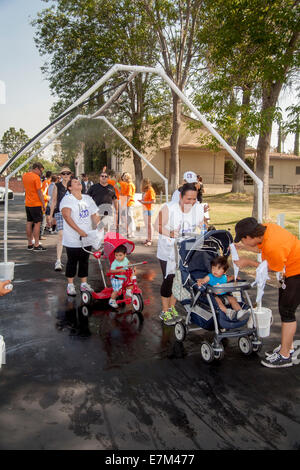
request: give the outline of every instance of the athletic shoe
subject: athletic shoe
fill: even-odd
[[[63,266],[60,260],[57,260],[55,264],[55,266],[54,270],[57,271],[62,271]]]
[[[67,289],[67,295],[72,296],[76,296],[76,289],[74,285],[75,284],[68,284]]]
[[[249,310],[244,310],[242,309],[238,311],[236,315],[237,320],[241,321],[246,319],[247,317],[248,319],[249,314]]]
[[[108,302],[110,306],[114,308],[118,308],[118,305],[115,299],[109,299],[109,302]]]
[[[29,245],[28,244],[27,250],[33,250],[34,246],[33,244]]]
[[[293,366],[291,355],[289,358],[285,358],[278,353],[274,353],[274,354],[261,361],[261,364],[266,367],[271,368],[280,368],[289,367]]]
[[[165,312],[161,312],[160,317],[160,318],[164,323],[165,325],[170,326],[175,324],[176,322],[176,321],[173,317],[171,312],[169,310]]]
[[[45,251],[48,249],[46,248],[41,245],[37,246],[39,247],[34,247],[33,250],[34,252],[38,252]]]
[[[268,357],[274,354],[275,353],[279,353],[281,349],[281,343],[280,345],[276,347],[271,351],[269,351],[265,352],[265,356]],[[293,354],[295,350],[294,349],[290,349],[290,355],[292,355]]]
[[[235,310],[228,308],[227,307],[226,315],[230,320],[234,320],[235,319],[237,314]]]
[[[177,321],[181,319],[181,317],[178,312],[174,306],[173,306],[169,308],[169,312],[171,313],[173,319]]]
[[[81,283],[80,290],[82,292],[94,292],[94,291],[91,286],[87,283]]]

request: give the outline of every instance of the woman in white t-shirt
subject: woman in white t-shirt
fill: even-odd
[[[82,244],[89,252],[92,246],[87,246],[88,242],[84,237],[87,237],[89,231],[93,230],[93,223],[96,227],[100,220],[98,213],[98,208],[93,199],[89,196],[81,193],[82,187],[80,181],[76,178],[72,178],[67,185],[69,193],[65,195],[60,204],[60,208],[63,218],[63,245],[66,249],[68,259],[66,267],[66,276],[68,280],[67,295],[76,296],[76,290],[74,284],[74,278],[78,267],[78,277],[81,278],[81,285],[80,290],[92,292],[92,288],[87,283],[89,254],[82,249]],[[82,237],[82,243],[79,237]]]
[[[157,258],[159,259],[163,275],[163,281],[161,287],[162,311],[160,315],[161,319],[170,324],[178,314],[175,309],[176,300],[172,293],[172,287],[175,274],[175,252],[174,239],[189,233],[196,232],[197,228],[202,229],[203,225],[207,225],[207,220],[205,211],[206,207],[201,204],[196,204],[197,200],[197,190],[194,184],[187,183],[183,185],[180,193],[179,202],[171,202],[164,205],[159,213],[155,223],[155,228],[159,234],[157,250]]]

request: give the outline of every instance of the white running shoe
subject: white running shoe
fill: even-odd
[[[281,349],[281,343],[280,345],[276,347],[271,351],[269,351],[265,352],[265,356],[267,357],[271,356],[275,353],[279,353]],[[290,349],[290,355],[292,355],[293,354],[295,350],[294,349]]]
[[[131,297],[132,297],[132,291],[129,289],[127,289],[126,292],[126,296]]]
[[[54,270],[57,271],[62,271],[63,266],[60,260],[57,260],[55,264],[55,266]]]
[[[81,283],[80,290],[82,292],[94,292],[94,291],[91,286],[88,283],[84,282],[86,283]]]
[[[237,320],[241,320],[240,321],[244,320],[249,317],[249,310],[244,310],[242,309],[238,311],[236,316]]]
[[[76,289],[74,285],[75,284],[68,284],[67,289],[67,295],[72,296],[76,296]]]
[[[114,308],[118,308],[118,305],[115,299],[109,299],[109,302],[108,302],[110,306]]]

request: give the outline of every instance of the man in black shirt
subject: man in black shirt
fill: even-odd
[[[99,208],[99,214],[102,218],[107,215],[111,217],[115,214],[116,225],[117,227],[118,209],[117,198],[115,192],[114,187],[107,182],[108,176],[106,172],[102,171],[100,175],[99,182],[90,187],[88,191],[88,195],[92,197],[96,204]]]

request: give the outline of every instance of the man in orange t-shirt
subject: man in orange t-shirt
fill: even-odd
[[[44,196],[42,192],[42,187],[41,178],[44,167],[39,163],[34,163],[31,171],[24,174],[23,177],[23,183],[25,191],[25,208],[27,217],[26,232],[28,243],[28,250],[39,251],[45,251],[46,249],[39,244],[40,226],[43,219],[43,210],[45,213],[45,205]],[[34,238],[34,244],[31,242]]]
[[[297,326],[295,314],[297,309],[300,304],[300,240],[285,229],[273,223],[259,224],[256,219],[252,217],[248,217],[239,221],[236,225],[235,229],[236,233],[235,242],[241,241],[246,249],[262,254],[262,259],[267,261],[270,270],[282,273],[284,278],[279,289],[279,298],[278,305],[282,323],[281,345],[277,347],[271,352],[266,354],[267,358],[261,361],[263,365],[270,368],[288,367],[293,365],[292,361],[293,347],[293,341]],[[240,268],[251,266],[257,267],[259,262],[243,257],[234,263]]]

